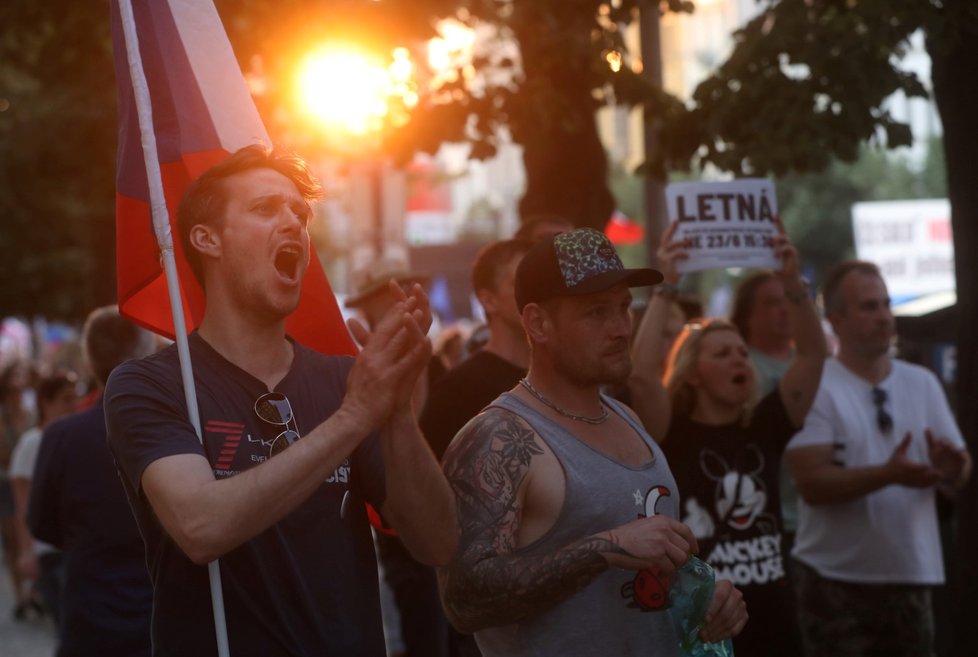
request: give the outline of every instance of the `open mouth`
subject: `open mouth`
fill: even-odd
[[[734,384],[739,386],[747,383],[747,375],[742,373],[736,375],[731,379]]]
[[[285,246],[276,253],[274,260],[274,265],[279,274],[284,278],[290,281],[294,281],[298,275],[301,254],[298,248],[291,246]]]

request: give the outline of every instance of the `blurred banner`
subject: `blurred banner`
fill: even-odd
[[[856,257],[873,262],[880,267],[890,295],[895,303],[918,298],[924,295],[936,295],[953,303],[956,286],[955,279],[953,238],[950,219],[951,209],[948,199],[859,202],[852,206],[852,219]]]

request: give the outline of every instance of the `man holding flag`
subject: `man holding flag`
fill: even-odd
[[[299,159],[270,154],[262,145],[270,143],[213,3],[199,0],[118,0],[111,3],[120,117],[117,181],[117,249],[120,312],[130,321],[177,339],[175,347],[121,369],[108,384],[105,401],[109,439],[146,546],[154,588],[153,647],[156,655],[293,655],[384,655],[375,561],[365,505],[379,507],[420,561],[444,563],[456,541],[453,498],[418,430],[409,401],[414,382],[430,355],[428,302],[422,290],[392,290],[399,302],[371,333],[357,325],[352,329],[365,348],[353,364],[356,350],[306,231],[310,202],[323,192]],[[185,317],[199,329],[187,336]]]
[[[202,321],[189,340],[203,439],[199,443],[182,390],[176,347],[116,369],[107,385],[105,401],[109,440],[145,542],[154,591],[153,637],[154,655],[212,655],[215,643],[205,563],[220,558],[230,650],[232,655],[384,655],[375,560],[364,502],[379,508],[417,559],[429,564],[445,564],[455,550],[456,530],[453,496],[417,426],[410,394],[431,353],[427,297],[418,285],[406,294],[394,283],[389,288],[399,301],[372,332],[354,321],[350,328],[364,348],[358,357],[322,355],[287,336],[284,322],[298,305],[303,277],[310,258],[309,203],[323,192],[302,161],[250,145],[209,170],[190,185],[177,212],[181,244],[207,299]]]

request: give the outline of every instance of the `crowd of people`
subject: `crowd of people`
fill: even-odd
[[[109,307],[94,310],[83,330],[86,373],[49,372],[32,386],[29,368],[18,360],[0,372],[0,525],[19,618],[47,612],[56,619],[60,655],[212,655],[224,629],[232,655],[388,655],[395,648],[402,657],[682,655],[669,584],[694,554],[712,567],[716,580],[697,634],[703,643],[731,642],[738,657],[934,655],[933,588],[945,581],[935,499],[955,497],[971,476],[971,459],[939,383],[927,369],[893,358],[894,321],[883,276],[871,262],[843,261],[822,281],[823,318],[784,230],[773,244],[779,267],[747,277],[737,290],[730,318],[704,317],[683,294],[678,265],[688,254],[671,229],[662,236],[656,268],[627,269],[606,236],[551,215],[527,217],[518,235],[484,246],[472,265],[471,288],[486,317],[479,340],[449,330],[433,349],[425,276],[383,259],[359,273],[347,305],[363,317],[348,324],[362,351],[355,357],[321,355],[288,337],[284,320],[295,310],[310,249],[307,224],[322,189],[301,159],[255,146],[239,151],[192,183],[178,208],[179,239],[208,300],[203,320],[189,336],[199,421],[191,419],[175,345],[164,346]],[[217,559],[225,626],[216,628],[208,564]],[[649,292],[638,322],[633,289]],[[388,590],[396,613],[382,613],[381,593]],[[825,320],[838,347],[828,347]]]

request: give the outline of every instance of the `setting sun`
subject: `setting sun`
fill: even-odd
[[[297,94],[305,111],[328,127],[335,127],[355,135],[361,135],[381,128],[388,111],[387,97],[392,93],[392,82],[390,72],[379,60],[351,50],[323,50],[313,52],[306,57],[297,76]]]

